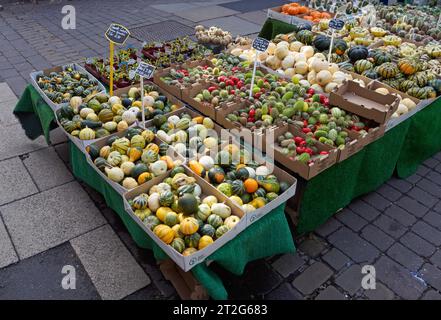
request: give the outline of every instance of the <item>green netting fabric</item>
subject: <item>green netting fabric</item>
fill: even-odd
[[[44,135],[48,144],[50,143],[49,131],[55,127],[55,116],[52,110],[33,87],[32,85],[28,85],[23,93],[14,110],[14,114],[18,117],[27,136],[31,139],[35,139],[42,134]]]

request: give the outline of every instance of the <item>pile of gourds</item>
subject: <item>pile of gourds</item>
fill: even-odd
[[[169,245],[184,256],[188,256],[210,245],[234,227],[240,221],[240,217],[232,214],[231,207],[220,201],[216,196],[210,195],[203,196],[201,187],[192,176],[187,175],[184,167],[179,166],[174,168],[163,182],[153,186],[146,192],[140,194],[129,201],[134,213],[160,240]]]

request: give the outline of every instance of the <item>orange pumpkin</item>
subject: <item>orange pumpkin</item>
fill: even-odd
[[[160,160],[162,160],[166,162],[167,164],[167,169],[170,170],[174,168],[174,163],[173,159],[169,156],[164,156],[160,157]]]
[[[204,117],[202,116],[198,116],[196,117],[195,117],[191,120],[194,122],[198,124],[202,124],[203,122]]]
[[[191,217],[186,217],[188,218],[184,218],[182,222],[180,224],[180,231],[185,235],[190,235],[196,233],[199,228],[199,224],[197,220],[196,219]]]
[[[248,193],[252,193],[256,192],[258,188],[258,184],[256,180],[251,178],[249,178],[244,181],[244,185],[245,189]]]
[[[164,242],[164,243],[169,244],[172,242],[175,236],[175,232],[169,226],[161,224],[161,225],[156,226],[153,230],[154,234]]]
[[[290,9],[289,7],[287,13],[291,15],[298,15],[299,13],[299,8],[291,6]]]

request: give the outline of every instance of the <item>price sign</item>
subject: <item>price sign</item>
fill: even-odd
[[[344,21],[340,19],[331,19],[329,23],[329,27],[335,30],[341,30],[344,26]]]
[[[146,79],[150,79],[153,75],[155,68],[155,66],[148,64],[144,62],[140,62],[136,70],[136,74],[137,74],[141,77],[145,78]]]
[[[266,39],[258,37],[253,41],[252,47],[257,50],[262,52],[266,51],[268,47],[270,42]]]
[[[107,31],[106,30],[105,36],[107,39],[109,41],[122,46],[130,35],[130,33],[128,29],[122,25],[113,23],[114,24],[111,24]]]

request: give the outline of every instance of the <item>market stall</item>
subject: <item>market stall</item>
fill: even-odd
[[[106,84],[110,81],[106,65],[114,63],[103,58],[86,60],[85,67],[70,65],[32,74],[33,84],[26,88],[14,111],[30,139],[42,134],[50,144],[50,130],[58,124],[69,138],[70,163],[75,176],[102,194],[108,206],[118,214],[138,246],[152,250],[158,261],[170,258],[184,271],[190,271],[214,299],[225,299],[229,296],[220,279],[209,266],[214,261],[233,274],[242,274],[248,261],[296,250],[285,214],[287,201],[295,226],[294,235],[313,231],[355,198],[374,190],[396,173],[401,179],[412,175],[423,161],[441,150],[441,140],[436,134],[441,128],[441,80],[439,76],[441,51],[439,43],[416,44],[417,36],[410,42],[380,27],[363,27],[365,15],[358,17],[345,29],[349,22],[330,22],[335,15],[320,9],[288,4],[278,9],[271,10],[259,36],[269,40],[255,45],[248,39],[239,37],[234,40],[228,32],[215,28],[195,27],[196,35],[201,43],[219,54],[192,44],[187,39],[175,40],[187,49],[177,49],[174,42],[144,46],[141,58],[133,48],[119,51],[115,58],[123,63],[118,66],[115,90],[110,96],[94,76]],[[137,66],[147,61],[158,67],[151,83],[134,74]],[[232,130],[225,141],[218,137],[224,128]],[[418,64],[409,50],[425,59]],[[273,173],[267,169],[268,163],[278,163]],[[338,32],[326,33],[335,26]],[[265,152],[275,156],[267,159]],[[254,150],[241,149],[250,145]],[[209,135],[210,130],[219,135]]]

